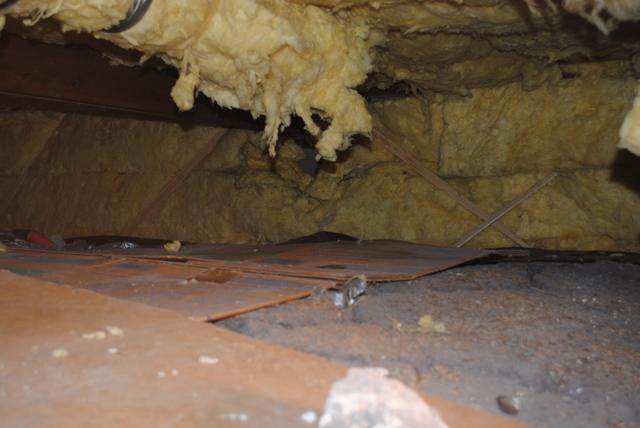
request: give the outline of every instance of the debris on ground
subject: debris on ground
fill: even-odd
[[[172,253],[176,253],[180,251],[182,245],[181,241],[177,240],[174,240],[174,241],[164,244],[163,248],[168,252]]]
[[[247,422],[249,419],[249,415],[248,415],[244,413],[240,413],[230,412],[231,413],[226,413],[220,416],[224,419],[231,421],[243,422]]]
[[[344,284],[341,290],[335,293],[333,297],[334,303],[337,307],[346,308],[355,304],[359,297],[364,294],[367,286],[367,281],[365,275],[359,275],[352,278]]]
[[[402,332],[417,333],[438,333],[443,334],[447,333],[445,325],[443,322],[438,322],[434,321],[430,314],[425,314],[419,318],[417,323],[417,327],[409,327],[405,326],[399,321],[390,317],[393,327],[397,330]]]
[[[53,235],[49,236],[50,241],[54,243],[54,248],[57,250],[61,250],[65,249],[66,245],[65,241],[61,236],[56,234],[57,235]]]
[[[306,423],[309,424],[315,424],[317,421],[317,415],[315,411],[309,410],[311,411],[304,412],[301,416],[301,420]]]
[[[418,322],[419,330],[426,333],[432,332],[441,333],[446,333],[446,329],[443,322],[438,322],[434,321],[430,314],[425,314],[419,318]]]
[[[107,349],[107,353],[110,355],[115,355],[119,353],[119,349],[115,347],[111,347]]]
[[[204,356],[200,356],[198,360],[200,364],[206,364],[213,365],[211,364],[216,364],[220,361],[218,359],[214,357]]]
[[[501,411],[507,414],[511,415],[515,415],[519,413],[520,407],[520,399],[517,397],[512,397],[501,395],[496,398],[496,402]]]
[[[7,252],[7,249],[6,245],[0,242],[0,252]]]
[[[107,334],[105,331],[100,330],[92,332],[82,334],[82,337],[87,340],[102,340],[106,338]]]
[[[387,377],[388,371],[383,368],[350,368],[346,377],[333,384],[326,402],[324,411],[319,423],[319,428],[363,428],[373,426],[385,427],[428,428],[447,428],[437,412],[425,403],[419,395],[399,381]]]
[[[57,348],[52,351],[52,354],[53,358],[60,359],[65,358],[69,355],[69,351],[67,349],[63,348]]]
[[[114,326],[106,326],[105,330],[111,335],[113,336],[122,337],[124,336],[124,333],[122,329],[118,327]]]
[[[396,378],[422,392],[505,416],[496,403],[496,397],[503,395],[520,398],[517,420],[535,427],[572,428],[578,426],[619,427],[637,427],[640,392],[638,354],[640,323],[640,259],[626,255],[628,261],[596,260],[594,253],[575,252],[571,257],[585,257],[589,262],[561,262],[546,255],[544,261],[510,262],[464,266],[414,280],[382,284],[367,288],[366,297],[349,310],[337,311],[332,301],[325,299],[305,299],[237,316],[217,323],[232,331],[331,359],[346,366],[383,366]],[[417,322],[425,314],[445,323],[447,334],[417,333]]]

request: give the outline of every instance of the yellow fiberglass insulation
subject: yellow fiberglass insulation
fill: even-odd
[[[632,108],[626,117],[620,130],[620,142],[619,147],[627,149],[640,157],[640,87],[638,87],[635,100]]]
[[[91,31],[98,38],[107,39],[122,47],[139,50],[148,56],[157,55],[180,70],[180,76],[170,95],[181,110],[192,109],[195,92],[202,92],[223,107],[247,109],[256,117],[262,115],[266,117],[265,139],[273,156],[279,129],[289,124],[291,115],[296,114],[303,119],[309,131],[319,138],[316,147],[321,158],[336,160],[336,151],[350,147],[350,137],[355,134],[370,135],[372,124],[364,100],[353,88],[363,82],[372,65],[369,50],[379,37],[362,21],[351,20],[348,25],[337,17],[315,6],[294,4],[279,0],[154,0],[140,22],[124,32],[115,34],[100,31],[121,21],[131,4],[131,0],[21,0],[5,12],[23,19],[28,23],[50,16],[62,22],[65,30]],[[331,122],[326,130],[319,129],[312,119],[314,112]]]

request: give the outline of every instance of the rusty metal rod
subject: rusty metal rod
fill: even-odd
[[[401,160],[411,167],[420,175],[426,179],[439,189],[445,192],[455,199],[462,206],[481,219],[486,221],[490,218],[490,214],[481,209],[470,200],[464,196],[459,194],[455,188],[454,188],[444,180],[416,160],[415,157],[390,140],[378,129],[373,129],[373,136],[382,146]],[[528,248],[528,244],[518,237],[501,223],[495,222],[489,225],[496,229],[506,236],[515,243],[521,247]]]
[[[557,173],[553,172],[546,177],[535,184],[522,195],[511,202],[500,210],[495,213],[484,222],[471,231],[459,240],[455,245],[457,247],[461,247],[505,215],[514,208],[531,197],[542,188],[551,182],[557,175]]]

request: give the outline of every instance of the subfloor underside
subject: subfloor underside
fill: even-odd
[[[0,255],[0,415],[4,426],[178,426],[310,426],[299,417],[310,410],[320,414],[331,386],[351,366],[381,366],[424,396],[426,402],[438,409],[450,427],[518,427],[521,423],[544,427],[607,426],[619,428],[639,426],[640,417],[640,265],[635,254],[565,254],[563,259],[574,263],[530,261],[546,259],[544,254],[529,253],[528,262],[486,263],[497,260],[483,251],[438,248],[391,241],[338,242],[270,246],[184,247],[178,255],[156,250],[38,251],[11,246]],[[340,308],[335,305],[336,293],[344,292],[343,283],[359,271],[374,280],[352,306]],[[496,397],[504,396],[517,407],[517,414],[507,416],[497,408]]]

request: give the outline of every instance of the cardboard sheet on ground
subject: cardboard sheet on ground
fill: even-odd
[[[375,241],[342,241],[296,244],[248,245],[219,244],[186,246],[177,254],[170,254],[160,249],[145,249],[123,250],[111,253],[134,258],[155,259],[187,263],[191,266],[208,267],[215,269],[230,269],[248,272],[345,281],[355,276],[364,274],[368,280],[375,282],[409,280],[428,274],[444,270],[487,255],[487,251],[470,248],[455,248],[437,247],[390,240],[379,240]]]
[[[309,296],[317,288],[330,288],[336,284],[331,281],[261,275],[227,270],[218,272],[182,264],[172,264],[154,263],[149,261],[116,259],[99,256],[82,256],[51,252],[15,252],[0,253],[0,269],[6,269],[19,274],[35,277],[56,283],[86,289],[114,297],[138,302],[175,311],[193,318],[216,320],[253,310]]]
[[[108,297],[85,290],[62,287],[33,278],[0,270],[0,380],[0,418],[3,426],[73,427],[226,426],[294,427],[310,426],[299,417],[309,410],[321,412],[327,394],[333,382],[344,376],[345,369],[324,359],[255,340],[211,325],[186,319],[173,312]],[[425,400],[439,411],[450,427],[498,428],[523,427],[514,422],[425,395]],[[91,334],[97,331],[108,332],[102,340]],[[117,328],[118,334],[109,334],[108,326]]]
[[[485,255],[483,250],[454,248],[441,248],[396,241],[338,241],[332,242],[255,246],[247,245],[201,245],[186,246],[177,254],[167,253],[161,248],[108,251],[67,252],[59,251],[38,251],[13,248],[8,253],[0,253],[0,268],[57,283],[87,289],[111,296],[173,310],[192,317],[216,320],[253,310],[309,296],[315,290],[335,287],[358,275],[365,275],[369,282],[409,280],[458,265]]]

